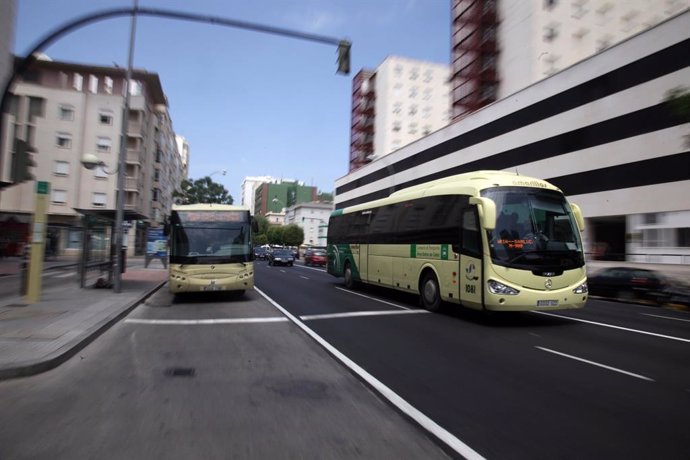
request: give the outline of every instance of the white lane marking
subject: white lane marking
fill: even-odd
[[[335,287],[335,288],[344,292],[362,297],[388,305],[389,305],[406,310],[411,310],[410,308],[389,302],[366,295],[346,289],[345,288]]]
[[[309,315],[305,315],[299,316],[299,318],[306,321],[311,320],[358,317],[369,316],[400,315],[403,314],[431,313],[427,310],[415,310],[395,311],[387,310],[385,311],[363,311],[359,312],[337,313],[331,314]]]
[[[567,354],[546,348],[538,346],[535,347],[539,349],[551,353],[565,357],[582,362],[599,367],[620,373],[648,381],[654,382],[655,380],[648,377],[630,372],[609,366]]]
[[[53,278],[62,278],[71,277],[76,275],[76,273],[63,273],[65,274],[55,275],[54,274]]]
[[[587,320],[566,316],[549,313],[541,311],[531,311],[531,313],[540,314],[580,322],[591,324],[604,327],[642,334],[647,335],[690,343],[690,339],[688,339],[671,336],[644,331],[618,326],[602,323]]]
[[[204,325],[227,324],[252,323],[258,323],[281,322],[288,321],[288,319],[284,317],[267,317],[265,318],[234,318],[212,319],[184,320],[172,320],[150,319],[138,319],[134,318],[126,319],[125,322],[126,323],[157,325]]]
[[[299,267],[305,269],[313,270],[325,273],[325,268],[320,268],[309,266],[308,266],[301,264],[297,264],[294,266]]]
[[[300,278],[307,280],[311,279],[310,278],[302,275],[300,275],[299,274]]]
[[[656,315],[644,313],[640,313],[641,315],[645,315],[647,316],[660,318],[678,321],[689,322],[690,322],[690,320],[689,319],[685,319],[660,315]]]
[[[401,411],[462,456],[470,460],[484,459],[480,454],[429,418],[366,371],[343,354],[290,313],[258,288],[254,289],[317,342],[352,371],[356,373],[380,394]]]

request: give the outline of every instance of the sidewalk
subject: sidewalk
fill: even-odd
[[[63,283],[56,287],[44,288],[39,302],[28,305],[20,295],[0,298],[0,380],[36,374],[54,368],[69,359],[161,287],[167,279],[167,271],[157,264],[144,268],[143,258],[130,258],[126,272],[122,276],[121,293],[114,293],[112,289],[80,288],[76,282]],[[0,275],[18,275],[22,261],[18,258],[0,259]],[[72,266],[77,271],[76,258],[57,258],[44,261],[44,271]]]

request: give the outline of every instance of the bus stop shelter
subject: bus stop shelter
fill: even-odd
[[[126,262],[126,248],[124,244],[120,254],[116,256],[115,233],[116,209],[82,209],[74,208],[74,210],[81,214],[83,231],[78,268],[80,287],[84,288],[90,278],[97,276],[95,287],[111,287],[113,280],[113,268],[116,260],[115,256],[119,257],[118,262],[121,272],[125,272]],[[149,219],[148,217],[135,211],[129,210],[124,210],[123,223],[132,221]]]

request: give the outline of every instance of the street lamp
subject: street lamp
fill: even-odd
[[[219,170],[212,173],[207,177],[209,177],[213,176],[215,174],[220,173],[224,176],[226,175],[227,171],[228,170],[223,169],[221,170]]]

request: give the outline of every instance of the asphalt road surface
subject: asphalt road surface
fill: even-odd
[[[690,314],[683,312],[595,299],[591,299],[584,310],[548,313],[523,313],[489,316],[452,307],[442,314],[428,314],[419,309],[416,298],[381,289],[363,287],[353,292],[343,289],[341,281],[320,270],[303,267],[269,267],[258,264],[257,273],[258,287],[336,349],[474,451],[488,458],[548,459],[559,458],[644,458],[687,459],[690,448]]]
[[[322,269],[302,266],[272,267],[257,260],[256,290],[242,297],[172,298],[164,289],[65,364],[45,374],[0,383],[0,458],[442,458],[447,455],[499,459],[603,458],[608,459],[688,459],[690,439],[690,313],[594,299],[583,310],[548,313],[523,313],[489,316],[453,307],[438,315],[420,309],[414,297],[366,286],[350,292]]]

